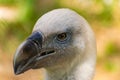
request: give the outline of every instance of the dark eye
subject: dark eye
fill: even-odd
[[[60,41],[65,41],[67,38],[67,33],[62,33],[57,35],[57,40]]]

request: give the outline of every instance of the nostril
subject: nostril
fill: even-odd
[[[40,56],[42,56],[46,55],[46,52],[43,52],[43,54],[42,52]]]
[[[49,51],[48,54],[56,52],[53,50],[51,51]]]
[[[48,51],[42,52],[40,56],[43,56],[54,53],[56,51],[52,50],[50,51]]]

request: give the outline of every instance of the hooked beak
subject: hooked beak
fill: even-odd
[[[29,38],[28,36],[28,39],[21,44],[16,51],[16,53],[14,57],[13,64],[14,68],[14,72],[16,75],[24,72],[28,70],[28,69],[32,69],[30,68],[34,67],[34,65],[36,61],[35,60],[42,47],[42,34],[38,32],[33,33]]]

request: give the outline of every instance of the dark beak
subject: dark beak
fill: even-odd
[[[30,37],[28,37],[26,41],[25,41],[20,45],[16,51],[13,62],[14,70],[14,72],[16,75],[24,72],[27,71],[27,70],[32,68],[33,66],[34,68],[35,60],[35,59],[40,51],[40,50],[42,46],[42,34],[38,32],[33,33]]]

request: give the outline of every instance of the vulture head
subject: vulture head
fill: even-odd
[[[42,16],[36,23],[34,27],[31,35],[20,45],[16,51],[13,62],[14,70],[15,74],[20,74],[30,69],[37,69],[44,68],[46,72],[46,80],[91,80],[93,76],[95,67],[96,59],[96,46],[93,32],[85,19],[75,12],[69,9],[57,9],[49,12]]]

